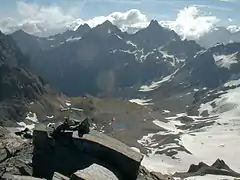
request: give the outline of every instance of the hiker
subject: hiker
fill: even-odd
[[[56,136],[56,135],[65,131],[66,130],[74,131],[78,131],[79,136],[82,136],[84,134],[89,133],[89,129],[90,125],[88,119],[89,118],[87,118],[81,122],[76,121],[72,120],[68,120],[70,119],[66,117],[64,118],[64,122],[57,127],[52,133],[52,137]]]

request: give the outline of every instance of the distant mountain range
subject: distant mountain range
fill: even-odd
[[[222,27],[217,27],[213,29],[199,38],[199,40],[197,40],[197,44],[198,43],[202,46],[208,48],[213,46],[219,43],[223,43],[226,44],[232,42],[240,42],[240,31],[236,32],[232,32],[227,29],[228,28]]]
[[[30,62],[32,69],[39,74],[51,84],[58,89],[63,92],[73,96],[81,95],[86,93],[95,94],[106,92],[111,92],[117,89],[127,88],[149,82],[156,78],[160,78],[172,73],[197,52],[203,48],[193,41],[182,41],[180,37],[173,31],[167,29],[160,26],[157,21],[152,20],[147,28],[142,29],[134,34],[128,34],[122,31],[108,21],[91,29],[86,25],[80,26],[77,31],[70,31],[47,38],[39,38],[20,31],[15,32],[11,35],[25,54],[30,58]]]

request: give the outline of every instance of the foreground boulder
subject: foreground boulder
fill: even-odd
[[[8,179],[15,178],[12,176],[8,176],[11,175],[20,175],[31,176],[32,174],[32,170],[31,163],[32,155],[31,155],[33,147],[29,141],[18,136],[13,133],[10,133],[7,129],[0,126],[0,179]]]
[[[103,167],[107,169],[115,175],[119,179],[126,179],[133,180],[137,179],[138,174],[140,165],[143,157],[140,153],[134,151],[130,148],[121,142],[117,140],[98,132],[93,130],[86,134],[79,136],[77,132],[67,131],[63,133],[59,133],[55,138],[50,138],[49,133],[50,129],[44,125],[40,124],[36,126],[33,135],[34,152],[33,157],[33,176],[41,178],[52,179],[54,172],[58,172],[68,177],[69,177],[74,173],[90,167]],[[96,164],[93,166],[91,165]]]

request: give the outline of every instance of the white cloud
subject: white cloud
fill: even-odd
[[[180,35],[185,38],[191,39],[195,39],[198,38],[212,29],[217,22],[219,21],[217,17],[213,16],[207,15],[200,11],[198,7],[194,6],[190,6],[180,10],[175,21],[161,21],[160,23],[164,26],[174,30]]]
[[[149,23],[146,15],[140,12],[139,10],[135,9],[131,9],[131,10],[124,12],[114,12],[107,16],[101,16],[95,17],[91,19],[84,21],[81,23],[79,24],[85,23],[89,24],[90,27],[94,27],[102,23],[107,20],[108,20],[118,27],[119,28],[124,31],[133,32],[142,28],[146,27],[148,24]]]
[[[88,23],[92,28],[102,23],[107,20],[111,21],[114,24],[124,31],[133,32],[145,27],[149,24],[149,21],[146,14],[143,13],[136,9],[132,9],[125,12],[115,12],[110,14],[106,16],[99,16],[89,19],[84,20],[80,17],[76,16],[76,13],[70,9],[66,12],[59,6],[55,5],[45,6],[34,3],[28,3],[20,1],[21,2],[17,2],[17,11],[18,17],[5,17],[0,20],[0,30],[6,33],[10,33],[18,29],[22,29],[27,32],[32,34],[39,35],[43,36],[56,33],[58,32],[62,32],[67,29],[75,29],[81,24]],[[162,25],[176,31],[180,35],[184,38],[192,39],[196,39],[206,33],[214,27],[218,21],[219,21],[217,17],[208,14],[204,14],[200,9],[202,7],[195,6],[191,6],[180,10],[175,20],[169,21],[159,21]],[[234,29],[233,27],[229,27],[229,29]]]
[[[33,3],[17,2],[17,8],[18,18],[7,17],[0,19],[0,29],[6,33],[10,33],[18,29],[22,29],[27,32],[31,34],[43,36],[56,33],[61,32],[67,29],[75,29],[81,24],[86,23],[93,27],[97,26],[97,25],[102,23],[107,20],[110,21],[121,29],[125,31],[135,31],[139,29],[147,26],[148,22],[147,17],[137,9],[133,9],[125,12],[114,12],[107,16],[98,16],[91,19],[85,20],[74,16],[71,12],[65,13],[61,7],[54,5],[48,6],[44,6]]]
[[[17,1],[17,11],[18,17],[14,18],[10,17],[6,17],[0,20],[0,28],[3,32],[7,33],[11,33],[11,32],[16,30],[17,29],[22,29],[32,34],[39,35],[44,35],[58,32],[63,30],[67,28],[69,23],[69,22],[73,22],[76,18],[69,14],[64,13],[60,7],[52,5],[53,6],[43,6],[36,4],[19,1],[18,3]]]

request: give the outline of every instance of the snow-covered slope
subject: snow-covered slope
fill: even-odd
[[[223,159],[233,170],[240,172],[240,161],[235,159],[240,159],[240,139],[239,141],[240,133],[240,89],[239,84],[240,78],[226,83],[221,87],[214,90],[206,90],[205,88],[194,93],[202,93],[201,98],[191,105],[198,110],[194,116],[187,115],[187,112],[174,115],[170,109],[169,113],[164,113],[164,119],[157,119],[152,122],[160,128],[159,132],[151,133],[145,135],[140,139],[138,141],[148,152],[143,161],[143,165],[152,171],[156,171],[164,173],[172,173],[181,171],[186,172],[191,164],[196,164],[200,162],[204,162],[210,164],[219,158]],[[208,177],[210,179],[220,179],[220,176]],[[198,177],[194,177],[191,179],[199,179]]]

